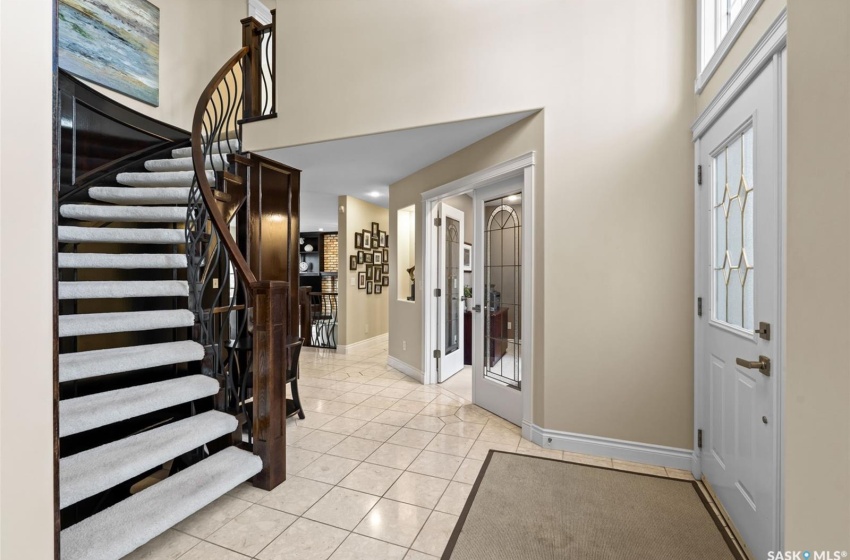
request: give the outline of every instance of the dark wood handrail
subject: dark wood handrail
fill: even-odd
[[[215,75],[204,90],[197,104],[192,125],[192,161],[199,188],[211,220],[220,240],[224,245],[240,277],[246,286],[252,289],[257,285],[257,279],[250,268],[236,242],[233,238],[221,212],[217,206],[213,190],[206,176],[204,147],[203,140],[203,126],[206,109],[219,85],[234,68],[239,65],[242,59],[248,55],[249,47],[243,47],[227,61]],[[208,142],[215,142],[219,139],[210,137]]]

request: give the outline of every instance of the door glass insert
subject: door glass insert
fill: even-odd
[[[715,156],[713,161],[714,175],[713,217],[714,243],[713,263],[714,319],[752,332],[754,328],[754,237],[753,210],[754,203],[753,150],[753,128],[747,130],[733,138],[731,142]]]
[[[445,253],[445,287],[446,293],[444,298],[445,304],[445,337],[445,351],[447,355],[458,350],[459,346],[460,311],[459,293],[460,281],[460,222],[452,218],[446,218]]]
[[[520,219],[522,204],[520,193],[485,202],[484,263],[484,284],[481,288],[484,296],[484,373],[485,377],[518,389],[521,387],[521,346],[522,336],[521,313],[522,231]]]

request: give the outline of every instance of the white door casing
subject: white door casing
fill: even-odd
[[[779,66],[776,60],[765,67],[698,139],[697,164],[701,166],[703,180],[697,191],[696,289],[703,302],[703,316],[696,324],[697,395],[697,428],[702,430],[701,471],[755,558],[766,558],[768,550],[778,550],[779,504],[778,478],[780,409],[777,396],[782,370],[781,338],[782,236],[780,96],[777,92]],[[757,363],[767,363],[759,357],[770,359],[770,368],[756,369]],[[759,333],[762,322],[770,325],[770,335]]]
[[[434,228],[437,235],[436,245],[439,257],[437,280],[440,296],[434,299],[438,308],[437,334],[438,348],[440,352],[439,382],[443,382],[463,369],[464,335],[463,320],[463,274],[462,251],[464,244],[464,213],[445,203],[439,203],[439,226]]]

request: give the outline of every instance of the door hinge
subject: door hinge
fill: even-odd
[[[703,444],[703,431],[702,429],[698,429],[697,436],[697,447],[702,450]]]
[[[697,300],[697,313],[699,317],[702,317],[703,313],[703,302],[702,297],[698,297]]]
[[[433,352],[433,357],[436,359],[440,359],[441,357],[441,352],[439,349],[435,349]]]
[[[435,218],[434,219],[434,224],[436,227],[440,227],[442,222],[441,218],[439,217]]]
[[[702,165],[698,165],[697,168],[697,184],[702,186],[703,182],[703,174]]]
[[[441,297],[441,289],[437,288],[435,289],[434,290],[434,296],[437,297]]]

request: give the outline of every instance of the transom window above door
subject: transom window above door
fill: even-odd
[[[698,11],[698,43],[697,47],[699,71],[696,82],[696,88],[697,94],[701,92],[758,8],[764,0],[699,0]]]

